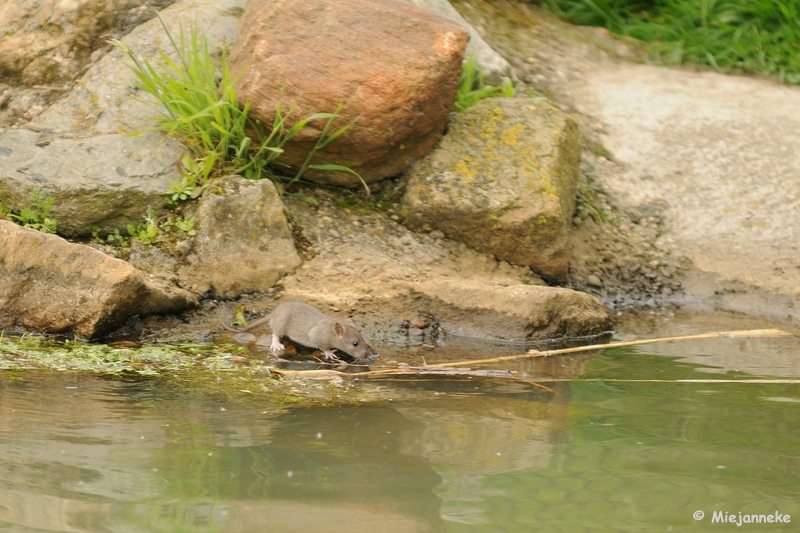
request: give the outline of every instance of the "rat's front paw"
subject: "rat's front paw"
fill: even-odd
[[[325,360],[330,361],[338,361],[339,359],[338,355],[334,352],[331,350],[322,349],[321,351],[322,351],[325,357]]]

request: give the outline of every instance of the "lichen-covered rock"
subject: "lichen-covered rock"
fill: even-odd
[[[241,102],[251,101],[251,115],[271,125],[278,105],[285,111],[295,105],[294,121],[319,112],[331,112],[344,102],[338,127],[360,117],[354,128],[318,152],[315,162],[345,165],[358,172],[367,183],[399,174],[414,161],[428,153],[441,136],[456,95],[468,34],[460,25],[399,0],[317,0],[251,0],[245,13],[240,38],[231,51],[232,72],[242,74],[235,86]],[[319,138],[320,123],[303,130],[285,146],[281,161],[293,167],[300,167]],[[315,181],[353,187],[361,185],[358,177],[342,172],[310,172],[307,177]]]
[[[194,292],[202,294],[209,292],[220,298],[233,298],[242,294],[272,288],[280,278],[293,271],[302,262],[296,250],[281,201],[273,184],[269,180],[249,181],[236,176],[229,176],[219,180],[205,192],[196,216],[198,229],[196,239],[183,267],[179,269],[179,276]]]
[[[197,301],[193,295],[176,287],[156,285],[145,280],[141,273],[126,262],[112,258],[88,246],[70,243],[59,237],[24,228],[0,219],[0,328],[16,327],[43,333],[63,334],[88,339],[100,337],[120,327],[130,316],[177,312],[196,305]]]
[[[174,163],[184,151],[177,140],[155,132],[132,138],[129,133],[147,129],[155,124],[149,118],[160,114],[160,108],[130,87],[137,79],[126,56],[114,49],[92,65],[69,94],[51,106],[24,128],[0,131],[0,200],[18,209],[27,203],[32,188],[39,188],[57,199],[51,215],[59,221],[59,231],[66,236],[88,235],[93,225],[106,232],[140,221],[149,206],[158,213],[165,209],[170,180],[181,179]],[[184,0],[162,11],[163,22],[175,33],[196,22],[199,33],[207,36],[212,53],[218,51],[226,39],[230,42],[236,34],[245,0]],[[136,28],[121,40],[138,54],[158,64],[158,49],[171,52],[171,44],[159,21],[154,18]]]
[[[452,118],[447,135],[432,153],[412,168],[403,202],[407,225],[414,228],[438,229],[449,237],[514,264],[528,266],[547,279],[561,281],[566,279],[568,268],[568,237],[575,205],[580,154],[576,124],[571,118],[548,104],[528,99],[492,98],[483,101]]]

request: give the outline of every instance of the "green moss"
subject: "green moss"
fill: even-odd
[[[142,345],[131,343],[114,345],[92,344],[70,341],[61,342],[39,337],[4,337],[0,331],[0,367],[6,377],[9,371],[20,377],[32,372],[66,372],[103,375],[120,379],[156,379],[185,390],[203,394],[268,402],[276,409],[288,403],[316,404],[322,402],[329,404],[365,401],[370,392],[357,390],[348,382],[330,380],[321,382],[299,376],[283,377],[273,372],[274,368],[259,359],[250,357],[248,350],[238,345],[205,343],[193,343]]]
[[[373,194],[368,198],[364,198],[363,193],[339,188],[331,188],[329,192],[332,203],[337,207],[341,209],[347,209],[353,214],[359,216],[366,216],[376,214],[393,214],[390,210],[395,203],[400,203],[404,192],[404,186],[401,182],[386,180],[377,192]]]
[[[602,157],[606,159],[611,160],[611,155],[610,151],[601,144],[593,141],[587,138],[582,138],[581,141],[588,151],[597,156]]]
[[[583,211],[599,222],[606,222],[614,224],[618,223],[618,218],[611,213],[598,207],[598,200],[597,195],[600,190],[600,186],[594,181],[587,178],[582,178],[578,184],[578,194],[576,200],[575,214],[580,215]]]

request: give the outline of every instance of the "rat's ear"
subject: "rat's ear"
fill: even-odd
[[[345,329],[340,323],[336,322],[334,324],[334,330],[338,337],[342,338],[345,334]]]
[[[346,324],[354,328],[356,328],[358,327],[356,323],[352,318],[348,318],[346,321]]]

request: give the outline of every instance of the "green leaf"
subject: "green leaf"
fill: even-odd
[[[348,167],[342,165],[332,164],[313,164],[308,166],[311,169],[330,171],[340,171],[349,173],[358,176],[360,175]]]

